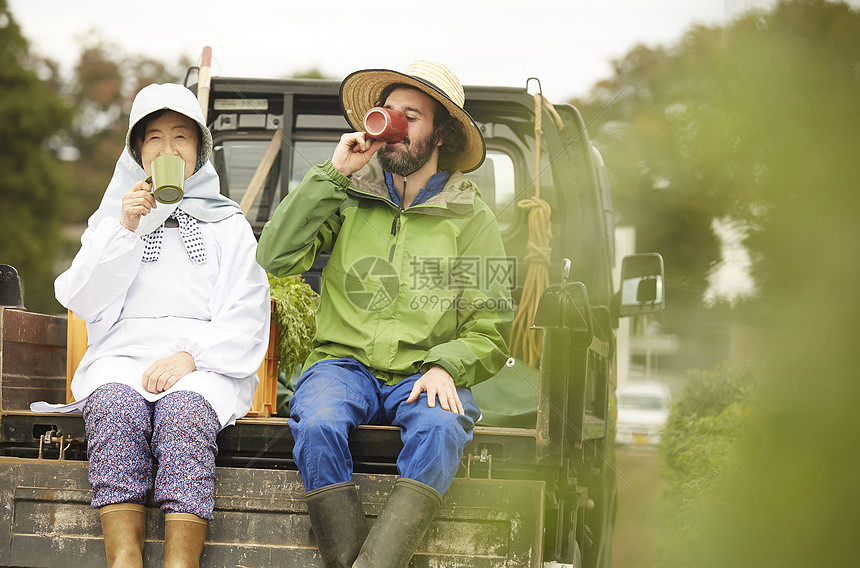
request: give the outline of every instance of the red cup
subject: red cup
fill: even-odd
[[[365,133],[369,138],[383,140],[387,143],[395,143],[401,141],[406,135],[408,122],[406,115],[398,111],[381,107],[372,107],[365,115],[363,121]]]

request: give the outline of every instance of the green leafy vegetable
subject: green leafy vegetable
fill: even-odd
[[[312,339],[316,330],[315,316],[318,304],[318,296],[308,284],[299,276],[293,276],[281,278],[275,277],[270,274],[269,278],[271,298],[274,303],[273,317],[278,325],[277,360],[277,374],[285,371],[288,377],[298,365],[302,364],[310,352]]]

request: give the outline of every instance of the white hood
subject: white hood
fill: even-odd
[[[160,203],[148,214],[141,219],[137,234],[147,234],[161,226],[170,214],[178,208],[200,221],[211,222],[222,220],[241,211],[235,202],[220,194],[219,178],[209,159],[212,148],[212,137],[203,120],[203,115],[196,98],[190,90],[180,84],[152,84],[139,91],[132,104],[125,148],[116,165],[114,173],[99,207],[87,223],[93,228],[105,217],[119,218],[122,196],[137,182],[146,178],[146,173],[133,155],[130,139],[133,128],[142,119],[153,112],[163,109],[169,109],[187,116],[199,124],[201,135],[201,150],[198,154],[204,163],[185,183],[183,199],[179,203],[169,205]]]

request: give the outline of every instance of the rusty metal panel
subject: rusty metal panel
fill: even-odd
[[[5,411],[16,410],[26,410],[33,401],[44,401],[52,403],[66,403],[65,387],[66,383],[65,377],[40,377],[32,374],[24,375],[15,375],[7,374],[3,376],[2,407]]]
[[[16,485],[18,472],[14,464],[17,460],[13,458],[0,458],[0,566],[6,567],[10,565],[10,549],[9,544],[11,540],[11,526],[14,515],[14,501],[13,496]]]
[[[466,566],[509,567],[539,567],[541,562],[544,514],[544,483],[536,481],[480,479],[456,479],[445,496],[442,508],[425,536],[412,563],[415,568],[427,566],[450,567]],[[389,478],[385,483],[393,483],[393,478]]]
[[[86,462],[65,462],[0,457],[0,495],[5,519],[0,526],[0,566],[67,567],[71,565],[101,565],[105,560],[98,513],[89,506],[90,494]],[[543,482],[457,479],[446,495],[442,508],[422,541],[411,564],[413,568],[539,567],[543,532]],[[322,567],[311,531],[300,476],[294,471],[218,468],[217,474],[215,519],[210,523],[201,566],[211,568],[230,566],[255,567],[285,566]],[[391,475],[356,474],[355,478],[370,523],[380,512],[396,478]],[[145,566],[160,566],[163,561],[163,516],[153,503],[148,503]]]
[[[3,340],[12,342],[55,346],[65,348],[66,344],[66,317],[29,312],[24,310],[6,309],[4,315]]]
[[[0,359],[0,407],[3,411],[28,409],[31,402],[38,400],[53,402],[65,402],[67,326],[66,318],[12,309],[2,309],[0,315],[2,326],[2,355]]]

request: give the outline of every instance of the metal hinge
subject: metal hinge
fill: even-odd
[[[475,454],[468,453],[466,467],[466,478],[472,479],[472,465],[473,461],[487,464],[487,476],[480,479],[492,479],[492,455],[488,452],[487,448],[482,448],[480,454],[476,456]]]
[[[66,438],[58,431],[52,430],[45,433],[40,437],[38,455],[38,459],[43,459],[43,450],[46,444],[57,444],[59,452],[58,461],[62,461],[65,460],[65,453],[71,444],[67,442]]]

